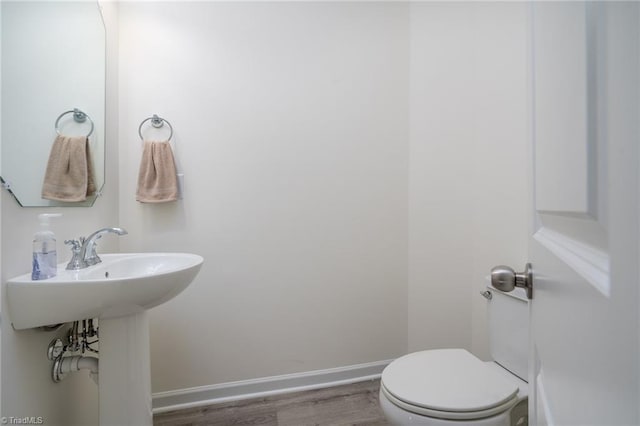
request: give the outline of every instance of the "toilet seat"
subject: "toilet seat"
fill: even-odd
[[[381,390],[390,401],[404,410],[426,416],[452,420],[470,420],[494,416],[511,408],[519,402],[518,393],[519,387],[516,379],[510,380],[506,374],[501,374],[465,350],[461,349],[443,349],[418,352],[401,357],[389,364],[382,373]]]

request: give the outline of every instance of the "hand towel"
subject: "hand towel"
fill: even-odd
[[[93,167],[87,136],[68,136],[58,135],[54,142],[49,156],[42,189],[42,198],[52,200],[70,202],[84,201],[89,196],[94,194],[96,189]]]
[[[178,199],[178,187],[176,167],[171,147],[169,141],[145,141],[140,166],[138,178],[138,185],[136,195],[136,200],[145,203],[157,203],[174,201]]]

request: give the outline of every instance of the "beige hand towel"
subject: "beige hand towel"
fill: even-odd
[[[66,136],[58,135],[55,140],[50,153],[42,189],[42,198],[52,200],[70,202],[84,201],[90,195],[94,195],[96,188],[93,167],[89,147],[88,138],[84,136]]]
[[[145,203],[158,203],[178,200],[178,188],[176,168],[172,151],[169,141],[155,142],[157,141],[145,141],[140,165],[136,198],[137,201]]]

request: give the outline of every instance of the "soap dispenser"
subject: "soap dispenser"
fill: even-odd
[[[35,233],[33,243],[32,280],[42,280],[55,277],[57,272],[57,262],[56,241],[54,233],[49,228],[50,218],[63,216],[60,214],[53,214],[43,213],[38,216],[40,226],[40,230]]]

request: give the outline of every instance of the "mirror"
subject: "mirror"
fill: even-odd
[[[4,1],[0,3],[1,25],[1,91],[2,95],[1,116],[1,164],[0,175],[5,186],[23,207],[48,206],[91,206],[104,185],[105,175],[105,94],[106,40],[105,28],[98,2],[40,1],[36,2]],[[56,120],[61,136],[87,136],[93,123],[93,129],[87,143],[83,140],[81,146],[88,146],[96,192],[79,202],[55,201],[42,198],[43,183],[52,146],[57,135],[55,126]],[[86,119],[72,112],[76,109],[86,114]]]

